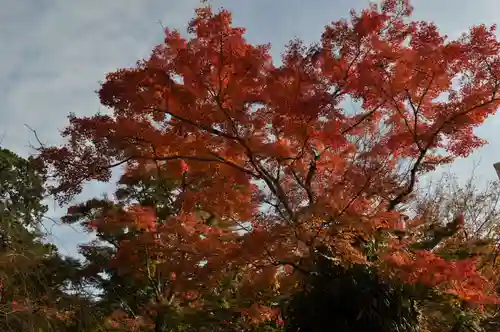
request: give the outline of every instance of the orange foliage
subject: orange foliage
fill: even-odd
[[[173,216],[158,221],[152,210],[132,206],[95,221],[90,226],[109,233],[113,227],[143,229],[134,239],[121,242],[113,263],[140,278],[147,278],[154,272],[143,256],[155,262],[155,272],[170,282],[164,294],[202,294],[205,287],[216,286],[229,270],[237,269],[246,275],[255,304],[244,311],[252,318],[256,310],[270,317],[275,313],[265,305],[266,289],[275,295],[295,286],[285,280],[296,276],[277,269],[280,265],[302,270],[302,259],[319,243],[335,248],[340,262],[367,262],[360,239],[367,241],[383,229],[403,229],[403,209],[421,175],[457,158],[466,156],[485,143],[472,130],[495,112],[500,103],[500,43],[496,40],[494,27],[477,26],[456,40],[447,40],[432,22],[410,21],[411,8],[407,3],[387,0],[380,6],[373,5],[360,13],[353,13],[350,21],[341,20],[326,26],[318,47],[311,51],[299,41],[292,41],[283,54],[281,66],[273,65],[268,45],[252,45],[244,39],[244,29],[232,26],[230,12],[224,10],[214,13],[209,7],[198,9],[188,28],[189,39],[177,32],[165,29],[165,41],[134,68],[121,69],[109,74],[99,92],[100,101],[112,113],[85,117],[70,116],[70,123],[63,133],[68,142],[64,147],[43,149],[42,154],[60,181],[54,189],[62,204],[79,192],[85,180],[109,181],[112,167],[126,166],[125,178],[151,172],[180,181]],[[396,272],[409,282],[423,282],[456,294],[467,300],[484,300],[485,279],[476,274],[474,261],[446,262],[430,251],[403,254],[398,261],[389,260]],[[196,213],[201,210],[217,216],[226,226],[209,225]],[[351,99],[357,102],[362,110],[354,115],[342,106]],[[248,225],[245,234],[235,234],[232,229]]]

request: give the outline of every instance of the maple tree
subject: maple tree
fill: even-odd
[[[122,309],[111,314],[110,327],[166,330],[165,316],[174,308],[183,315],[196,312],[215,316],[213,296],[233,301],[223,313],[226,330],[233,324],[246,328],[271,321],[280,323],[280,301],[300,291],[305,279],[313,273],[319,248],[327,248],[327,258],[345,268],[362,265],[375,269],[381,278],[391,280],[479,304],[497,302],[490,280],[478,271],[476,258],[442,258],[434,249],[465,226],[463,216],[459,214],[431,240],[419,237],[419,225],[425,222],[426,214],[408,213],[420,177],[439,166],[464,157],[485,143],[472,130],[496,111],[499,104],[499,46],[494,27],[476,26],[456,40],[447,40],[433,23],[410,20],[412,9],[407,1],[387,0],[326,26],[319,43],[309,48],[297,39],[291,42],[283,53],[281,65],[273,64],[268,45],[252,45],[243,38],[245,29],[232,26],[231,15],[226,9],[214,13],[210,7],[199,8],[188,29],[189,38],[166,28],[164,43],[155,48],[150,57],[133,67],[109,73],[99,92],[101,103],[111,111],[89,117],[70,116],[70,125],[62,132],[67,143],[60,147],[41,147],[41,156],[59,182],[51,188],[61,204],[68,203],[89,180],[109,181],[114,168],[123,167],[121,182],[138,191],[133,195],[115,195],[115,199],[95,200],[69,209],[68,219],[78,220],[114,247],[107,258],[115,276],[126,276],[130,286],[150,290],[132,313]],[[358,105],[361,112],[350,112],[345,106],[350,100]],[[148,186],[136,186],[146,179],[151,180]],[[95,246],[84,249],[90,255]]]

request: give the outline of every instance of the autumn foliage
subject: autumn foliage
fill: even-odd
[[[476,270],[478,258],[450,259],[440,256],[438,249],[441,239],[451,237],[463,228],[463,218],[457,213],[455,222],[442,227],[449,233],[422,237],[419,228],[427,216],[407,209],[421,175],[469,154],[485,143],[473,130],[497,110],[500,103],[500,43],[496,40],[494,27],[476,26],[456,40],[446,39],[433,23],[410,20],[412,9],[406,1],[387,0],[326,26],[319,42],[310,47],[295,39],[286,47],[280,65],[272,61],[269,45],[252,45],[244,39],[245,29],[232,26],[230,11],[199,8],[188,29],[189,37],[166,28],[164,43],[156,47],[148,59],[139,61],[136,66],[109,73],[99,92],[100,101],[110,111],[89,117],[70,116],[70,123],[64,131],[65,146],[41,148],[41,155],[59,181],[52,189],[62,204],[69,202],[89,180],[109,181],[114,168],[124,169],[115,197],[92,201],[69,208],[67,222],[80,221],[100,239],[115,246],[107,267],[129,282],[149,285],[152,294],[130,314],[122,310],[111,313],[109,325],[148,328],[166,326],[162,315],[172,309],[185,315],[212,311],[225,328],[234,324],[245,328],[271,321],[281,324],[279,301],[301,290],[303,277],[313,272],[317,248],[326,247],[332,261],[339,266],[364,265],[376,269],[382,278],[410,285],[417,285],[479,305],[497,301],[491,280]],[[89,255],[93,245],[81,249]],[[222,299],[228,303],[214,308]]]

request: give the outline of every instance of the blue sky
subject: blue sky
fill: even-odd
[[[137,60],[148,55],[151,49],[162,40],[162,30],[159,21],[165,26],[184,29],[200,0],[0,0],[2,7],[0,14],[0,137],[2,145],[22,155],[30,153],[29,142],[34,142],[32,134],[24,125],[28,125],[37,131],[42,141],[48,144],[60,143],[59,130],[65,126],[67,113],[73,112],[79,115],[89,115],[101,110],[95,91],[106,73],[120,67],[133,65]],[[310,1],[288,0],[224,0],[211,2],[216,7],[223,6],[233,11],[235,24],[247,27],[247,40],[257,43],[272,42],[273,54],[277,57],[290,38],[299,37],[308,42],[317,41],[325,24],[349,14],[349,8],[364,8],[368,2],[363,0],[316,0]],[[415,18],[435,21],[443,32],[454,38],[471,26],[480,23],[491,24],[500,23],[500,0],[414,0]],[[477,132],[490,144],[465,160],[460,160],[452,166],[452,171],[463,177],[469,176],[475,164],[480,163],[475,172],[483,181],[494,179],[495,174],[491,165],[500,159],[500,115],[489,119]],[[75,254],[77,244],[86,242],[88,237],[77,230],[67,227],[54,226],[52,240],[59,245],[63,254]],[[102,185],[90,185],[81,198],[98,195],[108,188]],[[56,217],[63,212],[51,205],[50,215]]]

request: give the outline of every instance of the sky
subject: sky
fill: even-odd
[[[71,112],[81,116],[90,115],[102,110],[95,92],[106,73],[122,67],[133,66],[137,60],[147,57],[154,46],[163,40],[162,26],[184,30],[196,7],[201,3],[197,0],[0,0],[0,120],[0,145],[24,156],[34,151],[29,147],[36,142],[28,126],[36,131],[42,142],[49,145],[62,143],[58,132],[67,124],[67,115]],[[271,42],[273,55],[277,58],[289,40],[297,36],[308,43],[318,40],[325,25],[334,20],[348,16],[350,8],[363,9],[369,2],[364,0],[223,0],[211,2],[214,7],[222,6],[233,11],[233,24],[247,28],[246,40],[255,43]],[[434,21],[443,33],[455,38],[473,25],[483,23],[488,25],[500,23],[500,0],[413,0],[415,18]],[[489,119],[476,132],[490,143],[466,159],[458,160],[450,169],[461,178],[468,178],[473,169],[481,181],[493,180],[496,176],[491,164],[500,161],[500,114]],[[88,242],[89,236],[72,227],[53,225],[50,240],[57,244],[63,254],[75,255],[78,244]],[[78,199],[82,200],[110,190],[110,185],[90,184]],[[51,204],[48,216],[56,219],[65,211]]]

